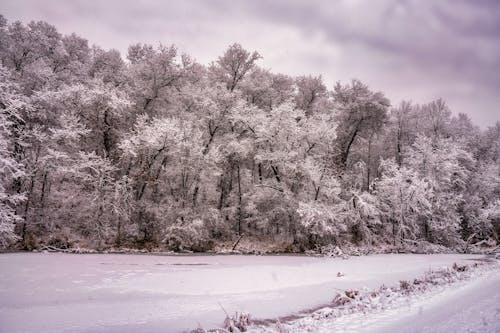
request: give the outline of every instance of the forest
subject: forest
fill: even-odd
[[[434,244],[456,250],[481,241],[497,245],[500,228],[500,121],[487,128],[477,127],[466,114],[454,114],[442,98],[421,105],[406,101],[394,105],[383,93],[356,79],[327,87],[321,76],[288,76],[259,66],[260,54],[234,43],[209,64],[201,64],[174,46],[131,44],[126,55],[89,44],[87,40],[75,34],[64,35],[47,22],[9,22],[0,15],[0,248],[32,251],[47,246],[62,249],[81,247],[102,250],[114,248],[207,252],[242,238],[254,243],[271,244],[283,252],[317,251],[328,246],[387,246],[400,247]]]

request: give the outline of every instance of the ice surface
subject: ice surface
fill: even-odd
[[[86,255],[17,253],[0,255],[0,332],[10,333],[23,332],[51,333],[66,332],[177,332],[194,328],[200,325],[206,328],[218,326],[225,317],[221,305],[229,312],[244,310],[259,318],[272,318],[329,302],[338,289],[359,288],[365,287],[374,288],[384,284],[393,284],[402,279],[409,279],[420,275],[427,270],[483,257],[479,255],[422,255],[394,254],[353,257],[349,259],[308,257],[302,256],[164,256],[97,254]],[[345,273],[343,277],[337,277],[338,272]]]

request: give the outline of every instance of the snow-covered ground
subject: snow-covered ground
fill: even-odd
[[[340,305],[331,304],[280,324],[275,320],[264,325],[254,325],[248,328],[250,333],[275,333],[279,332],[296,333],[310,332],[319,333],[383,333],[387,332],[410,333],[500,333],[500,267],[498,262],[489,262],[489,265],[471,266],[462,272],[460,267],[442,269],[428,273],[418,279],[418,285],[409,280],[409,289],[401,289],[401,286],[362,291],[350,302]],[[343,296],[348,292],[338,294]]]
[[[337,322],[337,332],[366,332],[381,333],[386,332],[417,333],[434,332],[432,333],[467,332],[496,333],[500,332],[500,275],[497,271],[478,278],[477,280],[464,282],[449,287],[431,296],[426,295],[414,301],[410,301],[406,306],[369,316],[360,320],[365,325],[356,327],[345,325],[342,330],[342,321]],[[344,323],[347,318],[343,318]]]
[[[429,270],[451,265],[455,262],[471,264],[473,259],[481,259],[481,255],[375,255],[348,259],[295,256],[163,256],[95,254],[89,255],[16,253],[0,255],[0,332],[41,332],[177,332],[194,328],[200,325],[206,328],[219,326],[225,315],[221,307],[230,312],[245,310],[257,318],[273,318],[328,303],[336,291],[355,288],[376,288],[383,284],[394,284],[401,280],[414,278]],[[498,307],[498,298],[488,300],[478,296],[478,302],[494,302]],[[498,290],[498,280],[493,280],[494,290]],[[386,320],[387,325],[399,325]],[[345,275],[337,278],[338,271]],[[492,292],[484,291],[488,297]]]

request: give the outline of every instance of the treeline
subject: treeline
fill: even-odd
[[[234,44],[206,67],[171,46],[131,45],[124,60],[118,51],[103,49],[74,34],[64,36],[46,22],[9,23],[0,15],[0,246],[31,249],[44,245],[60,247],[157,247],[166,249],[204,251],[223,241],[233,241],[242,235],[254,240],[279,243],[288,251],[302,251],[329,244],[379,245],[426,241],[452,247],[484,240],[497,240],[500,216],[500,122],[482,131],[464,113],[454,117],[442,99],[418,106],[407,101],[395,106],[380,92],[375,92],[358,80],[327,88],[320,77],[277,74],[258,66],[260,55]]]

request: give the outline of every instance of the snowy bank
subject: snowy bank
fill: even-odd
[[[234,332],[247,331],[252,333],[335,332],[494,332],[500,331],[500,293],[498,288],[500,284],[500,264],[496,259],[466,265],[455,264],[451,266],[429,271],[417,278],[399,281],[396,285],[389,287],[383,285],[378,288],[347,289],[336,293],[331,302],[327,305],[279,318],[262,320],[248,320],[246,315],[243,322],[237,320],[238,316],[231,317],[232,321],[226,318],[224,329],[214,329],[206,332]],[[199,329],[193,332],[200,333],[204,331]]]

